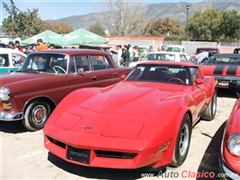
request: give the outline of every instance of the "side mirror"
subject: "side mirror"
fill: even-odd
[[[239,96],[240,90],[240,84],[236,82],[229,82],[228,88],[230,88],[228,89],[234,92],[235,94],[236,92],[237,98],[240,98],[240,94]]]
[[[121,80],[122,80],[126,78],[126,75],[124,74],[120,76]]]
[[[195,82],[197,85],[202,84],[204,83],[204,79],[196,79]]]

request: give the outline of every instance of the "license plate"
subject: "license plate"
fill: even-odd
[[[224,86],[228,86],[229,82],[227,81],[221,81],[220,80],[219,85]]]
[[[68,146],[67,159],[79,162],[86,164],[89,164],[90,162],[90,150],[83,149],[79,149]]]

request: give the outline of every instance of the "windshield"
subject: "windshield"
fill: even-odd
[[[152,54],[147,54],[143,59],[143,61],[149,61],[147,60],[156,61],[175,61],[176,57],[174,54],[170,54],[164,53],[166,54],[162,53],[161,54],[159,53],[150,53]]]
[[[56,53],[49,54],[35,53],[33,54],[29,54],[24,62],[22,66],[23,67],[18,70],[25,72],[25,71],[29,71],[34,72],[32,71],[38,72],[38,71],[51,73],[55,73],[66,74],[67,72],[67,62],[68,56],[60,54],[54,54]]]
[[[218,51],[213,49],[212,50],[206,49],[197,49],[196,55],[197,54],[198,54],[202,52],[208,52],[212,54],[218,54]]]
[[[155,82],[167,83],[176,84],[181,84],[188,85],[192,84],[190,72],[189,68],[183,67],[184,66],[169,65],[165,65],[147,64],[138,64],[129,74],[126,79],[127,80],[132,81],[136,81]]]
[[[177,47],[166,47],[165,51],[176,52],[181,52],[181,48]]]
[[[233,64],[240,65],[240,56],[238,57],[213,57],[209,58],[206,64]]]

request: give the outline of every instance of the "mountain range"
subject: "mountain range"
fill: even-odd
[[[190,5],[189,11],[188,12],[190,18],[196,11],[200,11],[202,12],[207,9],[212,8],[216,8],[220,11],[229,10],[234,10],[238,11],[238,14],[240,14],[240,1],[238,0],[230,0],[226,1],[214,0],[205,0],[207,1],[192,3],[181,2],[179,3],[163,3],[146,5],[146,10],[143,15],[145,17],[151,21],[154,21],[160,17],[161,18],[169,17],[171,19],[179,20],[181,21],[183,25],[185,25],[187,16],[187,10],[186,5]],[[56,21],[60,23],[61,22],[65,23],[73,27],[74,29],[75,30],[81,28],[88,29],[92,26],[96,24],[98,22],[97,15],[98,14],[99,16],[99,13],[90,13],[90,14],[75,16],[71,16],[55,20]]]

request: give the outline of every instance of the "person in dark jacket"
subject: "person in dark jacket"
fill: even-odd
[[[128,45],[124,45],[123,54],[122,52],[123,64],[125,66],[129,66],[130,56],[129,48]]]

